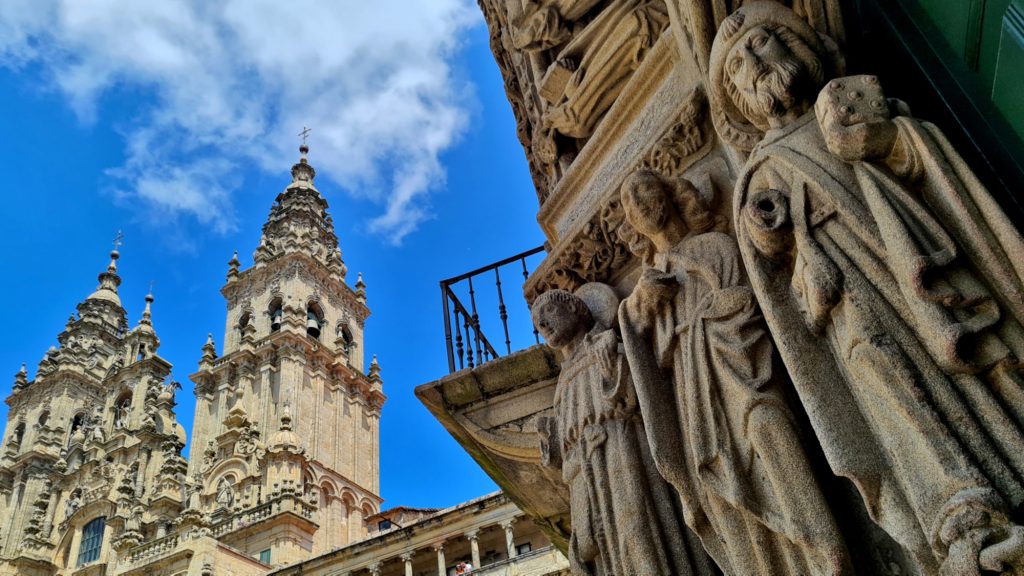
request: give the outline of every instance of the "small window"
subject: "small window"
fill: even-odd
[[[383,520],[379,521],[378,526],[378,530],[382,531],[390,529],[392,526],[392,522],[389,520],[384,519],[386,520]]]
[[[24,437],[25,429],[25,424],[21,423],[15,428],[13,436],[10,443],[13,445],[20,445]]]
[[[271,561],[271,549],[266,549],[259,552],[259,562],[270,565]]]
[[[516,551],[517,555],[520,555],[528,553],[532,551],[532,545],[529,541],[525,543],[516,545]]]
[[[105,517],[99,517],[86,524],[83,529],[77,564],[80,566],[99,560],[105,527]]]
[[[275,298],[271,303],[268,310],[270,318],[270,326],[271,332],[275,332],[279,330],[281,326],[283,315],[282,302],[280,298]]]
[[[307,335],[315,339],[319,339],[322,330],[324,314],[321,307],[317,303],[313,302],[307,306],[307,321],[306,325],[307,331]]]
[[[49,411],[45,411],[39,416],[38,423],[40,427],[42,427],[46,425],[49,417],[50,415]]]

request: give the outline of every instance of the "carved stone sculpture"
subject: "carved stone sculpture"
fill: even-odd
[[[547,464],[560,468],[570,491],[573,532],[569,545],[570,562],[576,575],[636,576],[654,574],[713,575],[709,561],[678,515],[670,487],[658,476],[648,449],[629,372],[614,325],[618,300],[608,285],[590,283],[579,290],[586,300],[563,290],[551,290],[538,297],[531,310],[534,323],[549,345],[561,351],[564,358],[554,400],[555,417],[541,420],[542,451]]]
[[[598,4],[593,0],[529,2],[521,18],[514,22],[513,43],[518,48],[531,51],[546,50],[565,44],[556,54],[539,87],[540,92],[552,106],[545,112],[543,122],[547,131],[553,130],[573,138],[587,138],[592,134],[598,123],[617,98],[647,53],[668,25],[668,14],[663,0],[614,0],[608,3],[593,20],[572,30],[571,24]]]
[[[230,510],[235,500],[235,493],[232,484],[226,479],[222,479],[218,486],[216,497],[216,501],[222,508]]]
[[[680,494],[687,523],[700,536],[705,547],[726,574],[736,576],[791,574],[851,574],[851,565],[843,541],[809,464],[773,367],[773,348],[750,287],[746,284],[735,240],[720,231],[722,224],[710,211],[707,200],[685,179],[670,180],[643,169],[631,175],[622,186],[622,201],[629,224],[652,243],[652,261],[645,267],[635,289],[620,310],[620,324],[656,467]]]
[[[751,2],[724,20],[713,45],[711,67],[713,116],[722,139],[752,152],[737,182],[734,213],[739,245],[761,307],[833,471],[854,481],[872,518],[913,555],[923,574],[979,574],[979,569],[1016,574],[1024,570],[1024,532],[1011,512],[1024,504],[1024,397],[1019,362],[1024,346],[1024,241],[936,127],[904,116],[906,108],[886,100],[874,77],[843,78],[825,83],[834,67],[832,55],[818,35],[794,13],[770,2]]]

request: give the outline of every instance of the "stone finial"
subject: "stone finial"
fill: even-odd
[[[216,346],[213,338],[212,333],[208,333],[208,336],[206,342],[202,348],[202,360],[212,360],[217,357],[216,350]]]
[[[20,369],[17,373],[15,378],[14,389],[19,390],[24,388],[28,386],[28,381],[26,364],[23,362]]]
[[[355,285],[357,299],[362,303],[366,303],[366,285],[363,279],[362,274],[360,271],[357,276],[357,281]]]
[[[239,274],[240,262],[238,258],[238,251],[234,250],[233,256],[229,262],[229,269],[227,275],[227,281],[230,282],[237,280]]]
[[[152,312],[151,308],[155,299],[151,290],[145,297],[145,307],[140,320],[139,325],[152,326]]]
[[[121,304],[117,291],[120,284],[121,280],[117,273],[117,261],[121,255],[116,248],[110,252],[110,261],[105,271],[98,276],[99,286],[96,291],[86,299],[96,301],[94,300],[106,301],[120,306]],[[114,245],[119,246],[122,235],[119,233]]]
[[[371,382],[380,383],[382,382],[381,375],[380,377],[381,368],[378,362],[376,355],[373,355],[369,368],[368,377]]]
[[[300,161],[292,167],[291,172],[293,180],[293,185],[303,183],[307,184],[311,186],[316,174],[315,169],[308,163],[307,156],[309,149],[307,145],[303,144],[300,148]]]

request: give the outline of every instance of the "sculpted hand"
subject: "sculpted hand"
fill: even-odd
[[[677,279],[673,274],[661,271],[654,268],[645,268],[642,273],[634,290],[634,294],[639,296],[639,298],[645,302],[652,304],[667,299],[676,293],[679,288],[679,283]]]
[[[890,153],[898,135],[898,129],[891,119],[890,103],[885,97],[875,76],[855,76],[832,80],[821,92],[814,108],[828,149],[841,159],[852,162],[885,157]]]

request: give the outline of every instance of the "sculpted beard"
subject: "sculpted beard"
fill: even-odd
[[[770,71],[761,77],[756,83],[756,96],[760,113],[768,117],[775,117],[782,116],[796,104],[794,93],[803,72],[802,64],[796,58],[788,58],[770,64]]]
[[[762,120],[783,115],[797,103],[795,94],[798,90],[806,71],[804,65],[799,59],[790,57],[770,64],[762,64],[768,70],[755,81],[753,101],[744,96],[734,82],[729,82],[726,88],[731,98],[742,114],[756,124],[758,119]]]

